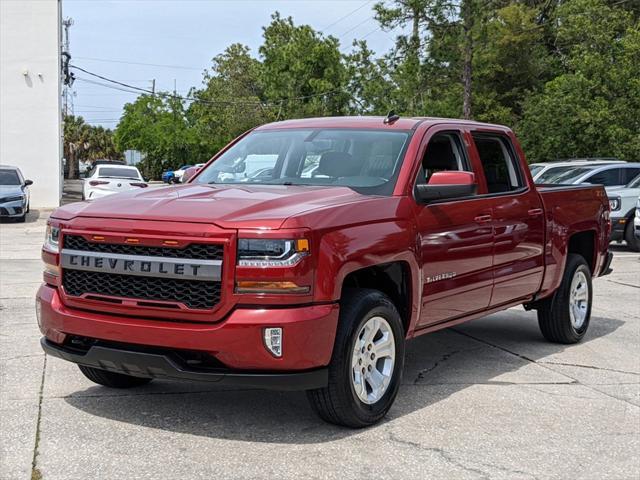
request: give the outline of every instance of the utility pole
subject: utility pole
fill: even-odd
[[[72,18],[68,17],[61,22],[64,29],[63,49],[62,50],[62,69],[64,89],[63,92],[63,114],[65,118],[69,113],[73,114],[73,97],[71,89],[74,79],[73,73],[69,69],[69,63],[71,58],[70,49],[70,44],[69,29],[74,23]]]
[[[155,96],[155,90],[156,80],[155,78],[151,80],[152,88],[152,95]]]

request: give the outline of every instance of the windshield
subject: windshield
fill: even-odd
[[[552,167],[545,171],[536,179],[536,183],[541,184],[558,184],[562,183],[569,184],[573,183],[575,180],[593,169],[589,167],[581,167],[566,166],[562,167]]]
[[[0,185],[9,185],[14,186],[21,185],[21,182],[16,170],[10,169],[0,169]]]
[[[101,177],[123,178],[130,179],[139,179],[140,177],[138,172],[136,169],[116,167],[103,167],[99,169],[98,176]]]
[[[363,193],[388,195],[392,193],[396,178],[410,135],[408,131],[357,130],[349,129],[288,129],[286,130],[256,131],[242,139],[213,162],[195,179],[195,183],[245,183],[279,185],[347,186]]]
[[[536,177],[534,176],[541,171],[544,167],[544,165],[537,165],[533,164],[529,166],[532,177]]]

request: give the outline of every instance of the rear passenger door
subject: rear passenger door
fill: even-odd
[[[415,202],[415,213],[423,280],[422,304],[419,327],[425,327],[486,309],[489,303],[493,283],[492,268],[493,228],[491,222],[491,209],[494,199],[472,196],[464,199],[454,199],[425,205]],[[429,128],[419,150],[420,167],[415,183],[427,183],[434,172],[457,170],[472,171],[463,133],[455,128],[442,126]]]
[[[472,132],[476,155],[484,175],[485,190],[482,196],[490,201],[494,233],[493,266],[494,285],[489,306],[496,306],[529,297],[539,290],[543,276],[544,213],[541,200],[536,190],[530,187],[530,181],[521,167],[521,162],[510,137],[504,132]]]

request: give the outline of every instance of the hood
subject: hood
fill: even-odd
[[[15,195],[24,193],[22,185],[0,185],[0,195],[4,197],[13,194]]]
[[[609,197],[614,196],[625,197],[630,197],[637,198],[640,194],[640,187],[633,188],[629,188],[624,186],[619,186],[615,187],[604,187]]]
[[[279,185],[220,185],[185,184],[186,185],[135,190],[117,194],[87,202],[72,203],[56,210],[51,217],[69,220],[75,217],[113,218],[214,224],[222,228],[258,228],[277,229],[291,216],[319,208],[364,200],[368,198],[346,187],[287,186]]]

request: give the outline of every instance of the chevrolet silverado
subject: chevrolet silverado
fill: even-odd
[[[406,340],[518,305],[536,310],[541,333],[549,341],[569,344],[581,341],[589,325],[593,296],[592,278],[609,273],[610,205],[602,185],[535,186],[516,137],[509,128],[470,121],[390,116],[293,120],[260,126],[234,140],[184,185],[134,190],[91,202],[71,203],[52,212],[43,249],[44,281],[37,295],[37,313],[45,353],[76,363],[84,375],[94,382],[112,388],[138,387],[157,377],[286,390],[306,390],[313,409],[327,422],[361,428],[381,420],[393,403],[401,382]],[[261,166],[259,175],[248,164]]]

